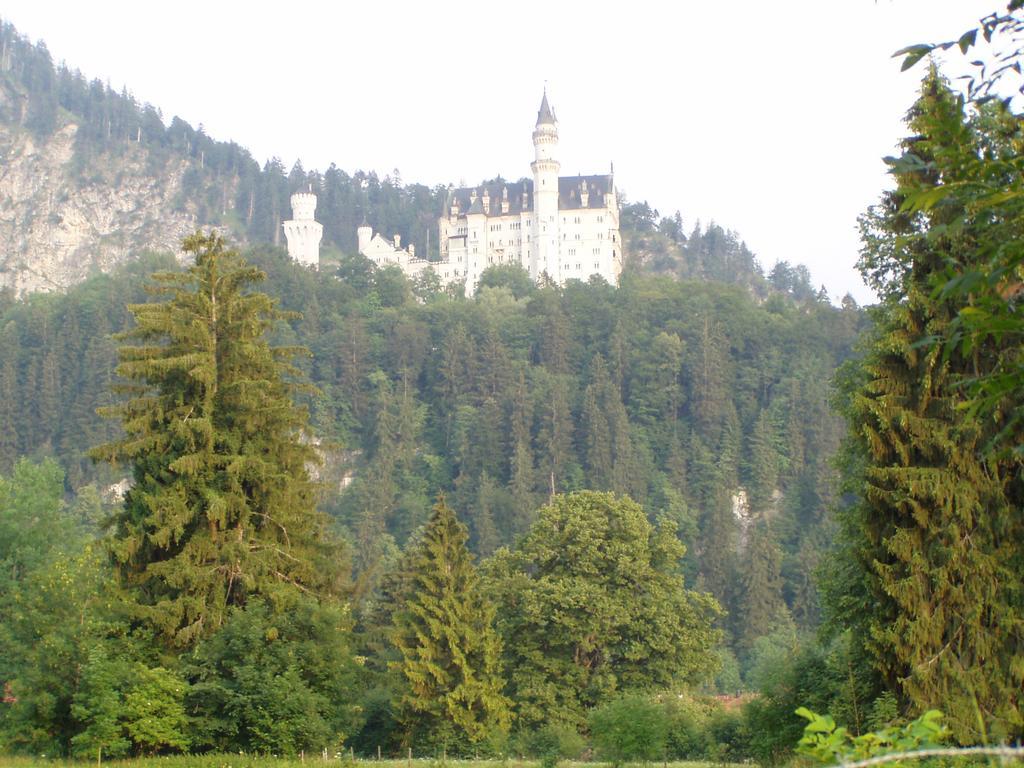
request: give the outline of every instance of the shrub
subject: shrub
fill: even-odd
[[[751,756],[751,732],[742,712],[720,709],[712,714],[708,723],[707,737],[709,741],[706,757],[717,762],[743,762]]]
[[[664,706],[642,696],[628,695],[611,701],[591,711],[589,719],[593,742],[600,756],[617,766],[627,761],[638,761],[647,762],[664,757],[668,732],[668,722]]]
[[[542,768],[554,768],[560,759],[573,759],[578,758],[586,746],[585,740],[572,726],[560,723],[551,723],[535,731],[520,733],[517,740],[520,751],[533,758],[540,760]]]
[[[699,760],[707,757],[709,744],[708,722],[712,707],[710,702],[683,695],[678,695],[666,700],[664,706],[667,722],[666,755],[668,759],[685,760]]]

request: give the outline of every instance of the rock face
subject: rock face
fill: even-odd
[[[18,127],[0,126],[0,288],[12,288],[18,295],[34,291],[62,290],[97,272],[105,272],[147,250],[180,254],[181,239],[197,229],[195,207],[182,192],[182,182],[189,165],[179,158],[157,164],[143,147],[126,142],[116,154],[83,159],[75,153],[76,124],[71,123],[43,140]]]

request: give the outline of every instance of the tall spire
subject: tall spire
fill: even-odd
[[[541,105],[539,111],[536,125],[538,126],[542,124],[554,124],[556,119],[552,110],[549,105],[545,87]]]

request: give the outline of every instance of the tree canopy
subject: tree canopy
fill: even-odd
[[[316,563],[324,531],[307,467],[317,458],[306,431],[307,413],[293,402],[295,368],[288,362],[298,351],[269,345],[267,334],[282,316],[267,295],[247,290],[265,276],[226,247],[219,236],[196,234],[183,244],[196,263],[185,272],[156,273],[151,292],[165,300],[129,306],[137,324],[120,337],[138,344],[121,348],[117,373],[128,382],[129,400],[106,411],[121,420],[125,436],[93,450],[95,458],[130,462],[134,481],[114,522],[112,553],[126,585],[134,592],[141,616],[178,644],[188,645],[222,625],[229,607],[243,605],[255,593],[274,599],[280,591],[316,591],[324,581]]]
[[[498,605],[499,630],[505,638],[509,685],[519,718],[532,725],[554,718],[577,726],[584,721],[586,710],[610,699],[617,690],[642,690],[700,681],[714,665],[710,655],[718,634],[711,627],[720,610],[712,596],[686,589],[679,565],[685,551],[668,520],[654,528],[635,501],[609,493],[585,491],[556,496],[539,511],[537,522],[515,550],[498,552],[488,566],[488,583]]]

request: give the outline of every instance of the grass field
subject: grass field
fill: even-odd
[[[432,759],[394,760],[332,759],[324,762],[320,756],[308,756],[304,759],[232,754],[210,754],[195,756],[173,756],[103,761],[103,765],[112,768],[316,768],[324,766],[343,766],[347,768],[441,768],[448,766],[452,768],[539,768],[539,761],[514,759],[502,760],[446,760]],[[64,765],[85,768],[96,765],[95,761],[0,756],[0,768],[53,768]],[[698,762],[647,763],[648,768],[727,768],[741,764],[730,764]],[[560,768],[608,766],[608,763],[560,761]]]

